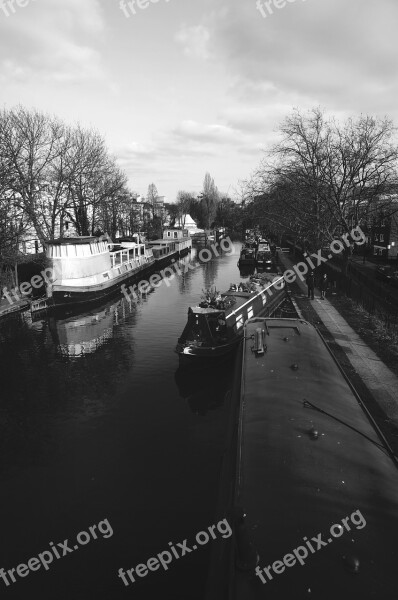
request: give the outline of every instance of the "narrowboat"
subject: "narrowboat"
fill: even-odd
[[[74,238],[64,238],[48,241],[46,245],[46,252],[49,268],[45,270],[52,274],[46,281],[47,306],[55,307],[77,305],[100,300],[115,292],[125,281],[136,276],[141,272],[155,266],[155,260],[151,248],[146,248],[145,244],[132,242],[123,242],[119,244],[110,243],[105,239],[92,236]]]
[[[229,515],[233,535],[222,548],[213,550],[206,600],[261,600],[265,598],[284,600],[288,598],[334,600],[340,598],[384,600],[397,598],[398,477],[397,460],[390,446],[315,327],[301,319],[253,318],[244,326],[244,340],[237,355],[232,402],[237,408],[238,427],[232,427],[220,476],[219,513]]]
[[[270,252],[270,245],[268,241],[262,238],[258,240],[257,247],[257,251],[260,252]]]
[[[239,259],[238,266],[245,265],[254,265],[256,262],[256,241],[251,241],[246,243],[241,250]]]
[[[169,241],[163,239],[159,240],[156,240],[149,242],[149,246],[152,252],[158,268],[169,262],[173,259],[177,259],[179,255],[179,251],[177,243],[174,241]]]
[[[196,362],[200,359],[211,359],[225,357],[237,347],[243,335],[243,327],[246,320],[261,314],[272,315],[287,297],[283,275],[272,277],[266,273],[261,276],[253,276],[249,282],[237,285],[231,284],[230,289],[221,294],[216,291],[207,291],[198,306],[188,308],[188,321],[181,336],[178,340],[176,351],[183,362],[191,363]]]
[[[276,271],[276,266],[270,251],[266,251],[262,250],[259,249],[256,255],[256,265],[261,268],[267,271]]]

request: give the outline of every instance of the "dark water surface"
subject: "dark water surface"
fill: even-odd
[[[178,358],[173,349],[185,324],[188,306],[198,302],[203,288],[215,285],[222,291],[241,278],[237,266],[239,244],[235,254],[221,256],[201,265],[193,254],[182,261],[200,265],[153,291],[137,303],[116,299],[87,313],[61,319],[48,316],[34,323],[26,313],[0,322],[0,411],[1,511],[0,566],[7,571],[50,549],[49,542],[60,543],[67,539],[72,550],[78,533],[107,519],[113,531],[104,522],[97,538],[49,564],[48,572],[42,567],[22,578],[15,573],[16,582],[7,586],[0,578],[0,589],[3,598],[75,600],[134,598],[144,599],[200,600],[204,593],[211,543],[171,563],[167,572],[162,567],[126,587],[118,576],[119,568],[129,569],[168,549],[168,542],[192,541],[197,533],[215,522],[219,474],[230,410],[231,367],[194,375],[178,371]]]

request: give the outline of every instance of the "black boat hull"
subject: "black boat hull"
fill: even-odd
[[[246,306],[236,311],[236,323],[240,325],[235,335],[223,344],[201,346],[192,344],[186,345],[180,339],[175,350],[179,356],[181,365],[197,365],[221,361],[235,352],[239,344],[243,338],[243,325],[249,318],[256,317],[267,317],[272,316],[288,297],[285,285],[282,289],[263,290],[261,294],[256,295]]]

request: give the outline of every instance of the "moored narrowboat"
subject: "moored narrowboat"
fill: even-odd
[[[271,272],[276,271],[276,266],[270,251],[258,250],[256,257],[256,265],[261,268],[267,271]]]
[[[220,513],[230,515],[233,532],[228,544],[213,550],[206,600],[262,600],[266,598],[281,600],[288,598],[334,600],[338,598],[394,599],[397,594],[396,574],[398,522],[398,483],[397,460],[390,446],[335,360],[324,340],[312,325],[301,319],[265,319],[255,318],[245,323],[244,340],[237,357],[232,402],[239,412],[232,421],[238,424],[231,434],[220,477]]]
[[[152,252],[158,268],[162,266],[167,262],[174,258],[177,259],[179,255],[179,251],[177,243],[174,241],[163,240],[155,240],[148,243]]]
[[[246,284],[231,284],[230,289],[221,294],[215,291],[207,291],[198,306],[188,308],[188,321],[175,349],[181,360],[190,362],[194,359],[211,359],[224,357],[234,350],[242,338],[244,324],[246,320],[259,315],[270,316],[286,299],[285,279],[281,276],[272,277],[267,274],[254,277]]]
[[[239,261],[238,262],[238,266],[247,265],[254,265],[256,261],[256,248],[251,245],[246,245],[242,249],[240,253]]]

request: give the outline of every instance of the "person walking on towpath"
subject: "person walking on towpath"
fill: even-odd
[[[315,282],[314,271],[311,271],[307,276],[306,280],[308,289],[308,298],[310,298],[314,301],[314,294]]]
[[[328,285],[328,278],[326,272],[322,277],[320,284],[321,295],[321,299],[325,299],[325,295]]]

